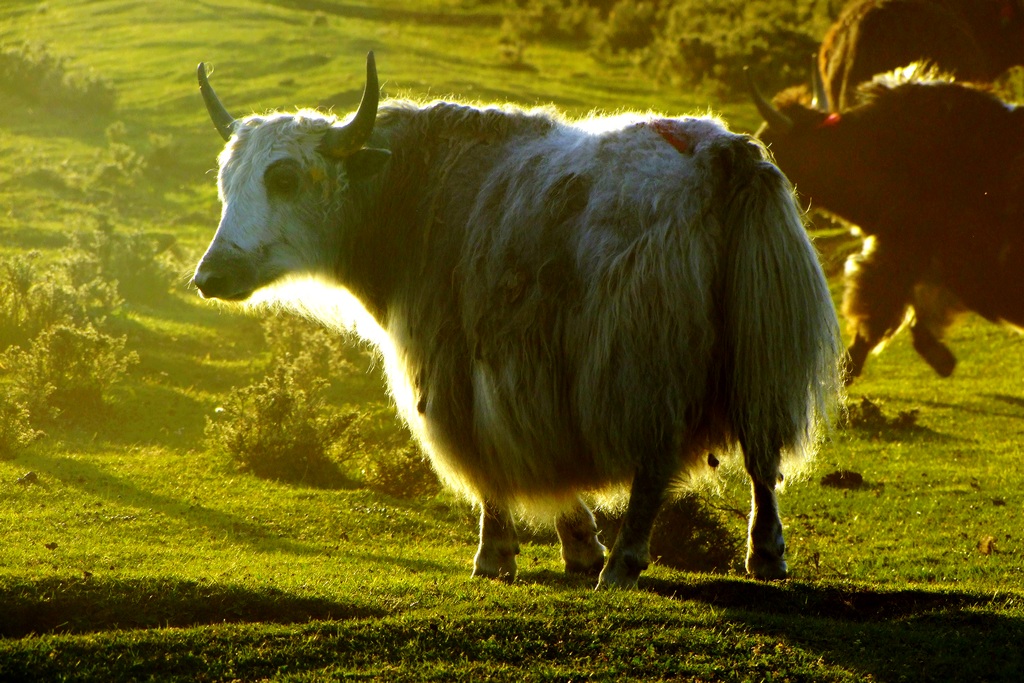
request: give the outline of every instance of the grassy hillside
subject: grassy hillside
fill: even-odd
[[[271,321],[203,301],[185,284],[220,215],[213,170],[221,147],[194,84],[197,62],[212,64],[217,90],[235,113],[313,105],[345,111],[359,101],[365,51],[374,49],[385,94],[556,104],[575,114],[622,108],[721,113],[739,130],[753,130],[757,113],[739,99],[673,86],[627,55],[610,60],[573,41],[534,41],[511,63],[502,42],[511,5],[495,0],[231,0],[195,3],[82,0],[38,2],[11,0],[0,11],[0,389],[31,407],[30,415],[0,412],[0,515],[0,681],[31,680],[667,680],[1017,680],[1024,669],[1024,468],[1020,467],[1024,411],[1024,345],[1017,334],[968,317],[949,340],[961,363],[952,379],[937,379],[901,337],[874,359],[850,392],[850,423],[834,435],[808,479],[790,483],[781,497],[793,579],[772,586],[746,580],[741,569],[748,491],[738,471],[668,509],[654,539],[657,562],[633,593],[594,593],[590,580],[564,577],[552,531],[527,528],[519,578],[513,585],[469,580],[477,523],[471,506],[438,490],[392,417],[372,355],[352,340],[340,345],[286,318]],[[303,404],[337,420],[341,436],[321,457],[262,476],[233,460],[216,427],[250,407],[239,392],[281,370],[302,376]],[[838,274],[848,241],[832,232],[819,233],[829,271]],[[856,486],[833,475],[846,469],[861,476]],[[43,313],[66,323],[46,328]],[[331,376],[319,389],[308,375]]]

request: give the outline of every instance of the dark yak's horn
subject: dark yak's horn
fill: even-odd
[[[373,51],[367,54],[367,67],[366,82],[359,107],[353,119],[345,126],[332,128],[326,133],[321,144],[321,148],[325,154],[334,157],[345,157],[362,148],[372,132],[375,124],[379,99],[379,87]]]
[[[230,140],[235,124],[235,119],[226,109],[220,101],[208,80],[204,63],[199,63],[197,71],[199,86],[206,106],[216,128],[225,141]]]
[[[815,55],[812,55],[812,86],[813,92],[812,107],[818,111],[829,112],[831,108],[827,91],[824,86],[822,75]]]
[[[749,67],[744,67],[744,71],[754,104],[770,128],[777,132],[784,133],[788,133],[793,129],[794,125],[793,121],[787,116],[773,106],[760,92],[755,83]]]

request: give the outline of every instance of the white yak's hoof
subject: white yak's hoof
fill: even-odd
[[[770,581],[786,579],[788,575],[788,567],[784,558],[773,553],[750,551],[746,559],[746,569],[748,574],[757,579]]]
[[[518,546],[512,549],[482,548],[478,552],[474,560],[474,569],[472,574],[473,578],[486,578],[495,579],[506,582],[511,582],[515,580],[517,573],[517,567],[516,556],[519,552]]]
[[[631,590],[637,587],[639,576],[643,570],[647,568],[649,563],[631,554],[621,553],[617,554],[613,551],[612,555],[600,576],[597,589],[624,589]]]
[[[599,574],[604,566],[605,560],[606,548],[592,535],[589,541],[584,541],[567,543],[563,539],[562,556],[565,566],[565,572],[573,574]]]

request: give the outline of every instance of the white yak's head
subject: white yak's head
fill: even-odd
[[[247,299],[256,291],[289,275],[328,275],[338,251],[341,230],[328,219],[328,209],[338,203],[338,192],[348,192],[349,184],[377,173],[391,154],[385,150],[364,147],[374,128],[378,103],[378,83],[373,54],[367,54],[367,77],[362,99],[356,114],[343,125],[334,117],[306,109],[293,114],[255,115],[236,120],[225,108],[209,84],[203,63],[198,69],[200,89],[216,129],[228,143],[219,158],[218,188],[223,210],[217,232],[197,268],[192,280],[204,297],[238,301]]]

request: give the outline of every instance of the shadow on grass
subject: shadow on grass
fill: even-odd
[[[741,568],[745,553],[745,537],[737,536],[733,529],[724,522],[723,514],[737,514],[746,524],[746,512],[713,508],[696,494],[685,494],[662,507],[655,522],[651,538],[651,556],[657,564],[681,571],[724,574]],[[610,550],[614,544],[622,524],[623,511],[595,510],[600,541]],[[519,530],[520,541],[542,545],[558,545],[559,541],[553,526],[525,526]],[[529,561],[520,557],[520,569],[530,569]]]
[[[113,630],[182,627],[227,623],[266,623],[285,624],[384,616],[380,611],[363,606],[294,595],[269,587],[253,589],[240,586],[162,579],[64,579],[55,578],[32,582],[0,584],[0,637],[19,638],[32,634],[85,633]]]
[[[772,680],[1018,680],[1024,658],[1016,644],[1024,637],[1020,607],[979,594],[939,590],[874,590],[864,586],[795,582],[764,584],[736,578],[688,576],[677,582],[641,578],[641,589],[680,603],[678,610],[604,612],[612,601],[596,596],[591,609],[506,613],[491,609],[386,615],[357,605],[302,598],[274,591],[178,582],[42,583],[0,588],[0,611],[12,604],[40,625],[44,620],[34,610],[49,610],[49,631],[74,633],[76,622],[66,614],[90,610],[96,613],[79,632],[105,627],[135,629],[132,633],[96,633],[95,638],[16,642],[5,655],[6,680],[131,680],[152,678],[154,670],[168,680],[338,679],[352,677],[379,680]],[[302,625],[284,632],[256,627],[222,632],[196,628],[173,633],[152,627],[255,622]],[[50,608],[48,593],[58,591],[65,603]],[[132,613],[124,620],[110,618],[103,612]]]
[[[1024,397],[1015,396],[1004,394],[994,393],[996,394],[983,394],[982,397],[1005,404],[1019,409],[1024,410]],[[1014,417],[1021,417],[1020,412],[1014,415]]]
[[[1018,680],[1024,668],[1024,650],[1011,644],[1024,642],[1024,616],[1015,597],[1000,599],[976,593],[909,588],[888,590],[847,584],[821,584],[791,581],[771,585],[742,579],[718,578],[681,583],[641,578],[641,587],[663,596],[682,601],[702,603],[722,611],[722,620],[742,625],[750,631],[775,638],[796,647],[819,654],[826,662],[882,680]]]
[[[978,394],[989,402],[983,405],[972,405],[966,402],[954,402],[929,399],[915,398],[916,402],[925,407],[947,410],[954,410],[967,414],[998,418],[1021,418],[1021,413],[1019,408],[1024,407],[1024,398],[1003,394]]]
[[[745,538],[736,537],[733,531],[724,524],[719,512],[710,508],[695,495],[685,495],[661,509],[655,523],[651,539],[651,554],[658,564],[683,571],[710,573],[724,573],[740,565],[745,549]],[[599,512],[597,516],[602,542],[610,549],[614,544],[622,521],[621,516],[612,516]]]
[[[227,533],[232,541],[247,543],[258,549],[274,548],[299,555],[316,554],[320,550],[303,543],[295,541],[271,527],[191,501],[152,492],[111,474],[103,468],[84,460],[36,453],[26,453],[18,456],[18,462],[35,473],[41,487],[54,480],[66,486],[79,489],[116,504],[152,511],[197,528],[204,528],[219,533]]]

